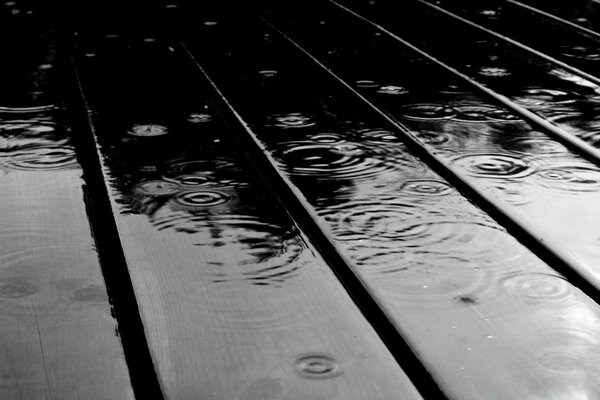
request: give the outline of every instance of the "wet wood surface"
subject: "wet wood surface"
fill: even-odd
[[[24,8],[22,18],[16,18],[4,10],[0,15],[2,35],[21,38],[13,47],[3,40],[0,121],[0,389],[0,399],[133,399],[133,394],[117,329],[117,323],[113,316],[84,202],[82,171],[77,159],[57,86],[55,45],[56,33],[37,16],[28,15]]]
[[[115,4],[71,5],[76,18],[13,1],[0,4],[3,86],[0,96],[0,320],[1,326],[0,397],[22,399],[345,399],[588,399],[600,397],[600,270],[598,266],[600,171],[600,76],[597,72],[599,42],[596,1],[485,0],[327,1],[280,2],[265,0],[254,4],[163,2],[126,6]]]
[[[570,322],[559,322],[548,316],[561,313],[565,306],[537,291],[537,285],[564,289],[571,307],[588,310],[597,324],[600,309],[584,295],[536,258],[456,193],[446,189],[451,185],[419,163],[399,141],[397,129],[336,87],[336,82],[310,64],[310,60],[286,47],[286,42],[256,18],[237,19],[218,12],[205,18],[210,24],[177,24],[190,28],[185,33],[185,42],[197,61],[222,90],[226,98],[304,193],[327,224],[341,248],[354,262],[354,268],[398,328],[422,357],[422,361],[451,398],[520,398],[525,391],[551,398],[561,391],[577,391],[581,382],[571,387],[567,380],[559,380],[540,360],[553,356],[548,343],[532,347],[530,339],[549,331],[574,329]],[[323,40],[324,32],[356,32],[357,41],[374,35],[353,25],[336,25],[344,16],[313,6],[303,13],[301,8],[289,11],[297,25],[294,36],[307,32],[343,65],[362,66],[360,58],[344,59],[344,55],[357,51],[356,42],[346,35],[333,45]],[[353,77],[349,82],[380,89],[380,94],[399,97],[412,89],[391,80],[374,82],[367,79],[374,76],[385,77],[385,70]],[[596,392],[598,387],[594,378],[584,380],[587,391]],[[396,65],[378,63],[376,53],[364,61],[399,69]],[[528,334],[514,336],[516,325],[520,332],[531,329]],[[281,23],[286,17],[280,13],[272,18]],[[236,33],[241,26],[246,34],[242,40]],[[444,226],[452,232],[446,236],[442,232]],[[527,301],[528,297],[536,297],[534,304]],[[182,9],[181,15],[194,15]],[[353,43],[346,49],[343,42]],[[301,45],[312,52],[312,46]]]
[[[310,242],[297,227],[265,183],[254,177],[249,163],[239,151],[203,91],[169,51],[162,38],[150,35],[128,37],[117,32],[80,38],[76,60],[93,127],[118,228],[157,373],[166,399],[312,399],[319,398],[356,399],[421,398],[411,383]]]

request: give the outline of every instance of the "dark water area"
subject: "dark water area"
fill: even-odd
[[[117,31],[102,35],[97,32],[79,37],[76,59],[93,126],[123,245],[151,349],[166,396],[214,398],[267,398],[284,393],[291,398],[308,398],[317,389],[331,398],[363,398],[362,391],[377,388],[374,398],[389,398],[393,393],[413,399],[419,396],[395,361],[362,316],[320,255],[253,167],[231,129],[213,106],[207,91],[191,73],[191,64],[183,63],[161,35],[131,35]],[[309,116],[283,113],[270,115],[267,124],[301,130],[313,121]],[[346,155],[358,150],[343,147],[328,161],[345,163]],[[322,135],[324,148],[337,139]],[[259,76],[278,74],[265,70]]]
[[[473,1],[469,0],[455,1],[440,0],[429,4],[434,4],[478,24],[533,48],[592,75],[597,76],[600,63],[600,37],[596,37],[583,32],[527,9],[511,3],[499,0],[483,1]],[[583,6],[578,5],[578,10]]]
[[[597,116],[600,108],[599,86],[595,83],[504,43],[500,40],[488,35],[440,13],[418,2],[406,2],[396,5],[381,3],[366,6],[350,1],[343,4],[356,5],[356,10],[373,19],[404,39],[416,45],[493,90],[507,97],[516,103],[540,115],[571,134],[576,136],[597,147],[600,129],[600,123]],[[569,46],[568,51],[578,51]],[[594,54],[592,50],[583,54]]]
[[[543,133],[536,130],[513,114],[482,98],[451,75],[438,68],[418,59],[401,44],[390,38],[378,35],[378,31],[331,6],[314,18],[302,13],[302,18],[285,20],[283,15],[277,15],[281,26],[343,79],[392,118],[412,131],[414,136],[457,170],[470,182],[501,202],[507,203],[547,237],[581,261],[587,271],[594,277],[598,274],[594,264],[599,252],[597,244],[599,215],[595,206],[599,198],[600,171],[597,166],[574,154]],[[540,88],[537,92],[541,98],[560,98],[558,90]],[[381,90],[391,85],[402,89],[391,95]],[[342,39],[339,32],[353,32]],[[571,101],[564,102],[571,108]],[[548,106],[548,110],[558,111]]]
[[[352,260],[354,268],[451,398],[523,398],[567,398],[582,395],[597,396],[600,384],[589,367],[600,350],[596,329],[600,308],[537,258],[406,149],[394,127],[362,106],[274,32],[258,21],[209,11],[201,25],[190,10],[183,8],[172,16],[191,52],[298,188],[302,191],[344,253]],[[565,148],[532,129],[509,112],[490,104],[441,73],[424,74],[431,69],[397,47],[391,48],[377,33],[346,22],[343,15],[320,8],[296,8],[290,15],[276,14],[278,23],[318,56],[348,68],[347,81],[395,111],[423,142],[439,145],[439,152],[479,180],[481,186],[505,194],[516,205],[532,203],[521,184],[545,180],[528,156],[543,148],[545,157],[583,163],[584,173],[599,174],[598,168],[571,155]],[[570,204],[576,195],[568,189],[555,194],[557,204]],[[526,192],[548,198],[541,187]],[[587,175],[581,180],[596,182]]]
[[[600,24],[598,23],[600,16],[600,3],[595,0],[580,0],[567,2],[563,2],[558,0],[526,0],[518,2],[528,6],[533,7],[587,29],[600,33]]]

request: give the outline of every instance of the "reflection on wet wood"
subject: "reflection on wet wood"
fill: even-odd
[[[13,17],[9,21],[0,11],[0,36],[20,39],[14,48],[9,44],[2,49],[0,109],[0,399],[133,399],[128,373],[97,256],[84,202],[83,182],[62,110],[57,105],[54,44],[54,33],[36,18],[24,13],[23,18]]]
[[[92,121],[117,224],[155,365],[166,399],[234,399],[249,400],[287,398],[378,399],[420,399],[417,392],[316,251],[261,181],[255,179],[247,163],[227,138],[225,128],[192,77],[186,76],[171,56],[161,38],[150,34],[141,37],[117,31],[107,35],[83,35],[75,57],[92,117]]]
[[[397,137],[397,130],[342,92],[304,58],[286,48],[286,42],[264,26],[225,14],[204,15],[209,24],[183,18],[193,12],[183,8],[176,20],[193,55],[223,92],[228,100],[321,215],[342,249],[355,263],[354,268],[451,398],[469,399],[574,398],[581,396],[597,397],[600,389],[594,365],[600,346],[596,331],[600,323],[600,307],[540,260],[409,153]],[[311,35],[313,47],[324,46],[321,50],[342,65],[362,66],[359,56],[348,63],[351,54],[372,46],[371,36],[356,26],[337,27],[340,16],[315,6],[303,13],[304,3],[290,17],[295,37]],[[461,110],[420,103],[410,111],[418,114],[415,119],[426,119],[439,110],[441,120],[451,119],[460,112],[462,123],[476,124],[481,131],[501,141],[501,132],[523,124],[503,109],[475,103],[481,100],[468,94]],[[396,64],[376,63],[376,54],[362,62],[397,70],[397,76],[383,74],[384,68],[351,81],[366,91],[371,90],[398,108],[403,97],[412,95],[409,87],[392,79],[377,80],[373,77],[399,78],[407,71]],[[489,175],[505,173],[504,169],[497,172],[493,159],[498,156],[491,154],[481,169]],[[517,166],[505,174],[528,176],[528,170]],[[236,32],[245,31],[243,39]]]

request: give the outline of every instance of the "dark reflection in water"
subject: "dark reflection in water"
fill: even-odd
[[[600,3],[595,0],[580,0],[565,2],[558,0],[525,0],[519,2],[529,5],[578,25],[596,32],[600,32]]]
[[[600,143],[600,87],[594,83],[512,47],[490,36],[416,2],[405,2],[395,6],[378,3],[372,7],[358,7],[366,12],[367,17],[371,17],[405,39],[416,44],[445,62],[465,72],[473,78],[527,108],[548,119],[567,131],[598,147]],[[564,46],[570,48],[570,53],[564,56],[572,58],[579,54],[593,55],[595,50],[578,48],[574,42]],[[528,31],[534,29],[528,24],[520,24],[507,16],[501,19],[512,26],[526,26]],[[556,46],[556,40],[552,40],[552,33],[542,31],[544,41],[551,46]],[[589,66],[593,74],[597,71],[597,65]],[[566,36],[557,31],[556,36],[564,38]],[[357,2],[350,0],[345,3],[353,5]],[[509,12],[503,8],[503,13]]]
[[[355,82],[362,77],[380,76],[381,81],[393,81],[407,89],[407,94],[391,98],[382,97],[370,88],[357,88],[362,94],[411,131],[413,135],[450,163],[475,184],[522,211],[525,218],[545,230],[547,234],[578,257],[592,272],[600,277],[594,262],[600,254],[598,243],[600,215],[595,206],[600,200],[600,188],[598,184],[599,168],[568,151],[564,146],[532,128],[509,112],[479,97],[449,75],[421,60],[415,59],[399,44],[389,38],[373,36],[375,30],[331,8],[319,17],[328,21],[326,25],[317,24],[314,17],[303,14],[303,26],[296,19],[285,22],[286,26],[304,44],[347,82]],[[511,83],[505,82],[504,87],[516,87],[521,83],[530,103],[534,103],[559,116],[565,116],[564,109],[581,109],[580,96],[575,90],[535,85],[519,80]],[[393,7],[381,5],[361,8],[367,15],[387,22],[382,11],[400,12]],[[443,46],[433,34],[428,38],[417,39],[435,46]],[[339,38],[335,32],[350,32],[348,37]],[[573,80],[573,84],[582,83],[571,75],[561,74]],[[463,43],[467,46],[474,41],[464,38]],[[390,22],[389,26],[395,30],[398,25]]]
[[[600,326],[600,308],[534,256],[408,152],[397,136],[359,105],[285,47],[284,42],[265,32],[265,27],[229,16],[218,19],[221,32],[192,28],[188,33],[189,45],[229,99],[311,203],[341,248],[352,260],[358,272],[438,379],[452,377],[442,385],[455,397],[512,399],[526,392],[528,397],[551,398],[558,389],[571,390],[574,383],[561,381],[538,360],[552,350],[547,343],[534,340],[551,328],[563,332]],[[526,185],[537,180],[549,157],[571,157],[564,149],[506,111],[485,102],[457,83],[438,73],[423,74],[431,69],[396,47],[379,45],[382,37],[349,22],[325,6],[304,7],[304,3],[289,14],[270,10],[268,14],[342,77],[409,127],[414,135],[436,147],[441,156],[453,158],[487,188],[508,194],[515,205],[531,204],[539,195],[560,198],[554,191],[542,192],[542,184],[530,191]],[[600,382],[591,375],[581,383],[587,393],[600,394]],[[255,73],[264,65],[278,71],[277,82]],[[294,128],[276,122],[284,116],[293,116]],[[529,154],[533,149],[549,149],[545,154]],[[589,316],[586,320],[573,318],[577,313]],[[341,186],[334,185],[338,176],[344,180]],[[388,94],[387,86],[401,87]],[[548,216],[546,207],[537,217]],[[564,313],[568,318],[556,319]]]
[[[197,266],[204,269],[211,282],[223,283],[239,281],[254,285],[279,287],[294,278],[305,262],[299,255],[307,250],[303,240],[284,212],[266,195],[257,190],[242,157],[226,139],[223,126],[208,103],[199,103],[181,95],[180,88],[170,87],[168,81],[157,82],[151,87],[143,87],[142,82],[154,81],[153,74],[170,71],[172,60],[162,49],[141,47],[131,56],[132,64],[131,69],[157,53],[169,60],[155,66],[137,79],[126,81],[127,71],[119,72],[121,79],[111,83],[131,105],[122,114],[110,96],[102,97],[106,90],[90,91],[97,115],[97,124],[102,127],[100,138],[110,170],[111,185],[119,189],[118,201],[122,213],[131,215],[144,214],[157,230],[190,236],[189,241],[201,251],[203,262]],[[96,57],[82,61],[96,74],[103,74],[115,68],[102,63],[103,57],[108,61],[117,49],[101,43],[94,51]],[[309,119],[294,114],[273,117],[274,124],[282,127],[299,128],[305,125],[310,126]],[[90,86],[102,81],[91,74]],[[172,99],[181,98],[167,105],[163,99]]]

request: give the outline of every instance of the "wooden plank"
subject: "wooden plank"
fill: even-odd
[[[81,34],[76,59],[87,101],[118,228],[160,383],[167,399],[389,399],[420,399],[418,393],[305,235],[296,226],[266,185],[254,176],[251,168],[228,138],[227,129],[208,102],[203,91],[181,67],[160,37],[118,31],[105,35]]]
[[[0,351],[0,399],[134,399],[122,348],[117,333],[117,323],[113,317],[85,207],[82,174],[70,137],[70,128],[60,107],[60,93],[55,90],[59,84],[55,51],[56,37],[44,19],[29,15],[24,8],[23,13],[6,17],[4,9],[0,14],[1,36],[11,38],[12,43],[2,42],[0,113]]]
[[[440,159],[457,169],[462,176],[489,197],[503,201],[507,192],[510,196],[504,208],[532,227],[538,236],[577,263],[576,268],[597,286],[600,274],[595,266],[597,255],[595,239],[600,233],[597,228],[600,215],[594,205],[600,197],[597,185],[600,170],[597,166],[574,154],[542,133],[509,114],[503,124],[485,128],[488,139],[466,140],[470,137],[480,137],[481,125],[474,124],[473,117],[457,115],[461,110],[476,111],[475,116],[486,111],[503,114],[493,103],[480,98],[467,87],[456,85],[451,74],[441,74],[439,69],[426,67],[423,61],[404,63],[401,58],[389,56],[407,50],[390,38],[379,38],[363,46],[369,54],[368,63],[363,56],[344,52],[345,57],[328,57],[327,64],[346,81],[351,83],[367,75],[380,75],[384,81],[393,81],[401,87],[405,87],[410,94],[399,99],[386,98],[375,90],[359,88],[360,92],[393,119],[413,130],[423,132],[422,142],[430,147]],[[351,29],[358,36],[371,37],[376,30],[354,22],[349,17],[335,29]],[[442,119],[435,116],[416,117],[410,113],[424,106],[449,111]],[[307,43],[323,58],[330,47],[339,45],[335,42],[325,43],[306,36]],[[563,98],[565,104],[553,112],[567,114],[573,107],[570,101]],[[501,169],[488,174],[478,166],[489,162]],[[543,104],[548,89],[540,86],[537,99]],[[447,140],[455,130],[462,132],[461,140]],[[442,142],[439,146],[426,139],[430,136],[441,137]],[[510,128],[510,139],[494,139],[507,135],[503,132]],[[561,102],[558,98],[548,95],[551,101]],[[406,71],[404,75],[397,74],[398,69]],[[502,167],[516,170],[502,172]],[[546,217],[551,209],[553,218]],[[523,155],[529,150],[533,150],[533,154]],[[518,170],[525,173],[512,176]],[[503,172],[507,172],[506,179],[502,179]],[[411,56],[410,51],[405,53],[407,58]],[[317,43],[320,47],[312,47]]]
[[[600,350],[596,329],[600,323],[600,307],[539,259],[408,152],[398,138],[398,129],[354,100],[317,67],[289,47],[272,31],[251,20],[222,13],[184,8],[170,16],[196,60],[218,86],[239,115],[320,214],[345,254],[355,261],[354,272],[361,278],[450,398],[469,399],[575,398],[579,396],[596,397],[600,391],[593,360]],[[363,50],[371,44],[370,36],[354,33],[360,28],[336,29],[336,21],[344,17],[303,2],[295,11],[293,23],[317,34],[325,44],[335,37],[336,46],[328,49],[332,59]],[[401,89],[373,74],[356,80],[358,84],[391,96],[403,93]],[[319,26],[332,25],[325,36]],[[576,349],[586,343],[585,356]],[[581,312],[588,317],[581,319],[573,317]]]

